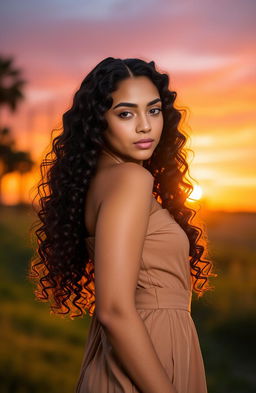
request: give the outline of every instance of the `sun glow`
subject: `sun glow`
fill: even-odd
[[[194,202],[192,201],[197,201],[201,199],[202,197],[203,192],[202,187],[198,185],[194,185],[194,188],[188,199],[188,200]]]

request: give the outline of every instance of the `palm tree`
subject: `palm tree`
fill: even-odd
[[[22,91],[23,86],[28,82],[20,78],[21,70],[13,67],[13,58],[4,58],[0,55],[0,107],[6,104],[13,113],[16,109],[19,102],[25,98]]]
[[[5,174],[15,171],[17,171],[20,173],[20,178],[19,197],[20,205],[23,201],[23,175],[31,170],[34,164],[31,158],[30,153],[22,151],[15,150],[15,143],[10,134],[10,129],[6,127],[0,130],[0,206],[2,203],[2,180]]]
[[[2,203],[2,180],[5,174],[6,174],[12,171],[11,159],[13,151],[14,141],[11,137],[9,128],[5,127],[5,128],[0,129],[0,206]]]
[[[22,175],[26,172],[30,171],[34,163],[31,159],[29,152],[17,151],[15,149],[15,142],[11,136],[10,129],[7,127],[0,127],[0,205],[2,201],[1,187],[3,176],[6,174],[17,170],[21,174],[20,181],[20,190],[19,194],[20,198],[20,202],[22,202],[22,182]],[[27,82],[21,78],[21,71],[13,66],[13,58],[4,58],[0,56],[0,110],[4,105],[8,106],[11,111],[15,113],[18,103],[25,98],[22,91],[23,85]]]

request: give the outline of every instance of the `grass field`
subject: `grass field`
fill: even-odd
[[[0,255],[1,262],[0,269],[1,276],[0,287],[1,308],[0,351],[0,393],[73,393],[79,372],[90,321],[88,316],[72,320],[50,315],[48,305],[35,301],[31,284],[26,278],[27,266],[32,254],[32,249],[28,232],[34,217],[30,209],[25,207],[1,207],[0,236],[1,236]],[[255,240],[256,226],[256,214],[213,212],[203,216],[207,226],[211,255],[214,260],[218,277],[214,280],[215,289],[198,300],[193,294],[192,313],[198,332],[205,364],[209,393],[252,393],[256,391],[256,362],[255,358],[256,344],[255,338],[256,324],[256,244]]]

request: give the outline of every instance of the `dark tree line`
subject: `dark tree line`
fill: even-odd
[[[15,171],[18,171],[21,175],[31,170],[34,164],[32,160],[29,152],[16,150],[15,141],[12,136],[10,128],[0,124],[0,204],[2,204],[2,181],[4,176],[8,173]],[[16,68],[13,64],[13,59],[0,56],[0,115],[2,106],[7,106],[13,114],[15,112],[20,101],[24,100],[23,87],[26,82],[21,76],[21,70]],[[20,194],[20,199],[23,197]]]

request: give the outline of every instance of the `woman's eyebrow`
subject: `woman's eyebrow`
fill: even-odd
[[[130,107],[138,107],[138,105],[133,103],[126,102],[122,102],[113,107],[113,109],[114,109],[121,106]],[[157,98],[153,100],[148,103],[147,102],[147,106],[153,105],[154,104],[162,100],[159,98]]]

